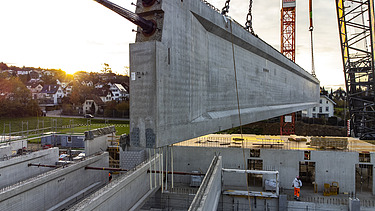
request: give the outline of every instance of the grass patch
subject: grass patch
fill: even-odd
[[[100,124],[104,125],[106,123],[109,125],[114,125],[118,124],[122,125],[125,124],[129,125],[129,121],[123,120],[109,120],[105,121],[105,119],[90,119],[90,120],[83,118],[77,118],[55,117],[27,117],[25,118],[0,118],[0,134],[4,133],[8,134],[10,132],[17,132],[29,130],[35,130],[39,128],[50,128],[50,131],[53,131],[52,127],[62,128],[73,124],[76,125],[86,125],[91,120],[91,124]],[[64,128],[60,130],[65,130]]]

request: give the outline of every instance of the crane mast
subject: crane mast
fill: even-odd
[[[343,67],[345,78],[347,97],[347,103],[349,108],[351,133],[349,135],[363,139],[375,139],[375,93],[374,60],[375,35],[374,31],[375,27],[374,4],[374,0],[336,0],[336,7],[341,48]]]
[[[295,47],[296,43],[295,40],[296,18],[296,0],[282,0],[281,19],[281,53],[294,62],[295,62]],[[295,134],[295,113],[285,115],[280,117],[280,135],[288,135]]]

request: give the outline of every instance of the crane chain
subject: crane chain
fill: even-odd
[[[249,6],[249,10],[246,18],[245,29],[249,31],[251,34],[255,35],[252,25],[252,6],[253,0],[250,0]]]
[[[226,15],[229,11],[229,6],[230,0],[226,0],[225,5],[222,9],[221,13],[222,15]]]

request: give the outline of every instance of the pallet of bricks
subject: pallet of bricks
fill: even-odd
[[[343,149],[347,149],[348,143],[348,138],[342,137],[311,137],[310,140],[311,140],[310,145],[314,147],[321,148],[332,148]]]

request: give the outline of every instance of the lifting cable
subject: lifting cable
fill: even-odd
[[[231,41],[232,49],[233,62],[234,70],[235,84],[237,100],[237,104],[239,121],[240,130],[242,143],[243,158],[244,164],[244,168],[246,168],[246,161],[244,147],[244,142],[243,135],[242,124],[240,108],[239,94],[238,89],[238,85],[236,69],[235,57],[234,44],[232,28],[232,20],[230,20]],[[249,206],[249,210],[251,211],[251,207],[250,194],[248,178],[248,173],[246,172],[245,176],[247,191],[248,200]]]
[[[225,5],[222,9],[221,13],[222,15],[226,15],[229,11],[229,6],[230,0],[226,0]]]
[[[245,29],[251,33],[251,34],[255,35],[252,25],[252,6],[253,0],[250,0],[249,6],[249,10],[246,18]]]
[[[311,52],[312,64],[312,68],[311,72],[312,76],[316,77],[315,70],[314,60],[313,43],[313,31],[314,27],[313,27],[312,10],[312,0],[309,0],[309,14],[310,26],[309,28],[311,40]]]

